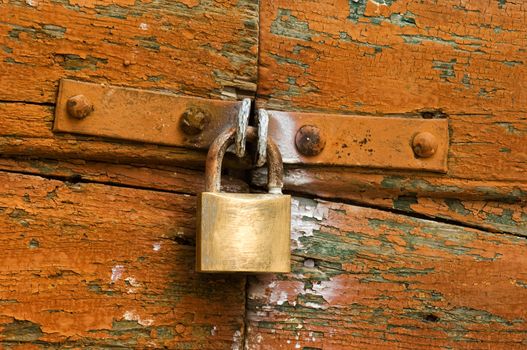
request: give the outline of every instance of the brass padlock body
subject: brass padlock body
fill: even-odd
[[[290,227],[291,217],[290,213],[291,199],[290,195],[262,194],[248,194],[205,192],[200,195],[198,214],[199,212],[198,243],[197,270],[203,272],[290,272]]]
[[[250,272],[255,273],[290,272],[290,236],[291,214],[291,196],[280,193],[283,183],[283,167],[280,153],[277,146],[269,138],[267,141],[269,194],[231,193],[220,192],[221,163],[227,147],[232,143],[235,133],[233,128],[221,134],[212,144],[207,157],[206,174],[206,191],[199,196],[197,217],[196,270],[200,272]],[[258,136],[253,128],[248,128],[247,139],[254,142]]]

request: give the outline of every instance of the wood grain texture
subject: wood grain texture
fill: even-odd
[[[527,197],[527,115],[524,107],[527,98],[523,84],[527,73],[524,62],[525,7],[521,3],[508,1],[487,1],[473,2],[449,0],[440,2],[400,0],[390,1],[357,0],[293,1],[278,0],[261,2],[260,62],[257,104],[270,109],[377,115],[387,117],[395,116],[422,117],[448,116],[450,135],[447,175],[441,175],[406,172],[371,171],[349,168],[322,169],[286,166],[285,186],[287,190],[330,198],[351,200],[359,203],[449,219],[492,230],[523,233],[527,221],[524,202]],[[258,173],[254,178],[257,185],[262,182]]]
[[[268,107],[335,111],[339,110],[372,113],[404,113],[426,109],[441,109],[450,114],[497,114],[512,112],[526,113],[527,100],[524,84],[527,70],[525,63],[526,29],[526,9],[521,1],[480,1],[474,2],[454,0],[436,1],[389,0],[376,1],[370,0],[303,0],[297,1],[267,0],[261,2],[261,24],[260,63],[258,93]]]
[[[36,158],[59,159],[81,159],[116,163],[135,164],[162,164],[170,166],[181,166],[197,168],[204,168],[206,152],[202,151],[134,142],[115,141],[115,140],[69,134],[53,134],[52,127],[55,107],[15,102],[16,103],[0,103],[0,152],[4,157],[13,156],[26,156]],[[247,168],[249,158],[233,161],[227,156],[225,163],[230,167]]]
[[[65,1],[33,0],[29,1],[5,0],[0,3],[0,100],[43,102],[54,103],[59,79],[65,77],[129,86],[158,89],[205,97],[235,98],[238,91],[255,91],[258,36],[258,21],[257,2],[252,0],[232,1],[186,0],[177,1],[83,0]]]
[[[339,199],[357,204],[396,211],[413,215],[424,215],[431,218],[450,220],[462,225],[471,226],[495,232],[505,232],[527,236],[527,183],[521,182],[462,180],[430,175],[392,172],[382,174],[374,173],[355,173],[345,169],[311,168],[288,168],[285,174],[285,187],[294,193],[302,193],[329,199]],[[255,171],[252,177],[252,182],[264,188],[266,178],[265,171]]]
[[[201,193],[205,188],[205,177],[203,171],[174,167],[163,167],[155,168],[137,165],[127,165],[84,161],[86,160],[72,160],[68,161],[6,158],[0,158],[0,170],[10,172],[37,175],[48,178],[53,178],[72,183],[82,182],[87,183],[96,183],[144,189],[148,189],[174,193],[195,195]],[[244,181],[225,174],[222,178],[222,190],[226,192],[249,192],[249,186]]]
[[[0,238],[2,249],[0,257],[0,348],[117,348],[230,349],[242,340],[244,329],[245,277],[220,275],[210,276],[194,273],[195,197],[191,196],[101,185],[80,183],[74,184],[32,176],[0,172]]]
[[[252,277],[249,279],[247,349],[514,349],[527,348],[527,276],[526,239],[509,235],[496,234],[349,205],[297,198],[293,203],[293,272],[288,275],[268,275]]]
[[[357,0],[296,1],[274,0],[261,2],[261,30],[258,104],[263,107],[280,110],[323,111],[337,113],[362,113],[389,116],[398,114],[414,115],[422,112],[441,111],[448,114],[451,140],[448,167],[450,177],[469,179],[524,181],[527,168],[527,120],[525,107],[527,99],[523,82],[527,76],[524,60],[525,9],[519,2],[503,1],[460,2],[455,0],[436,2],[402,0],[388,1]]]

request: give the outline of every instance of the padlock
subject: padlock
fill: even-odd
[[[198,233],[196,247],[197,251],[196,268],[197,272],[240,272],[253,273],[290,272],[291,196],[282,194],[283,178],[283,167],[281,155],[276,145],[269,138],[267,144],[268,182],[268,193],[263,194],[249,193],[225,193],[220,191],[222,161],[227,148],[234,142],[235,130],[229,129],[216,138],[208,152],[206,167],[206,191],[200,194],[198,204],[197,227]],[[254,143],[257,138],[257,133],[254,128],[248,128],[247,133],[247,140]]]

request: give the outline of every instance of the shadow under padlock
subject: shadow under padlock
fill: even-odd
[[[283,168],[281,156],[277,146],[269,138],[267,142],[268,172],[268,194],[228,193],[220,192],[221,172],[222,160],[227,149],[234,141],[236,130],[232,128],[219,135],[212,144],[207,156],[206,171],[206,191],[200,194],[198,202],[197,225],[198,233],[196,247],[197,252],[196,267],[197,272],[248,272],[253,273],[290,272],[290,250],[291,196],[282,194],[283,180]],[[247,141],[254,142],[258,137],[256,131],[251,127],[247,132]]]

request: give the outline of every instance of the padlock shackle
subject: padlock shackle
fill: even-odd
[[[207,155],[205,176],[206,180],[205,192],[220,192],[221,182],[221,176],[222,162],[226,151],[229,146],[234,143],[236,132],[236,128],[229,128],[218,136],[211,145]],[[268,136],[267,141],[268,184],[268,189],[269,193],[280,194],[283,187],[283,166],[281,154],[277,146],[272,139]],[[247,140],[255,144],[258,140],[258,133],[256,128],[249,126],[247,129]]]

